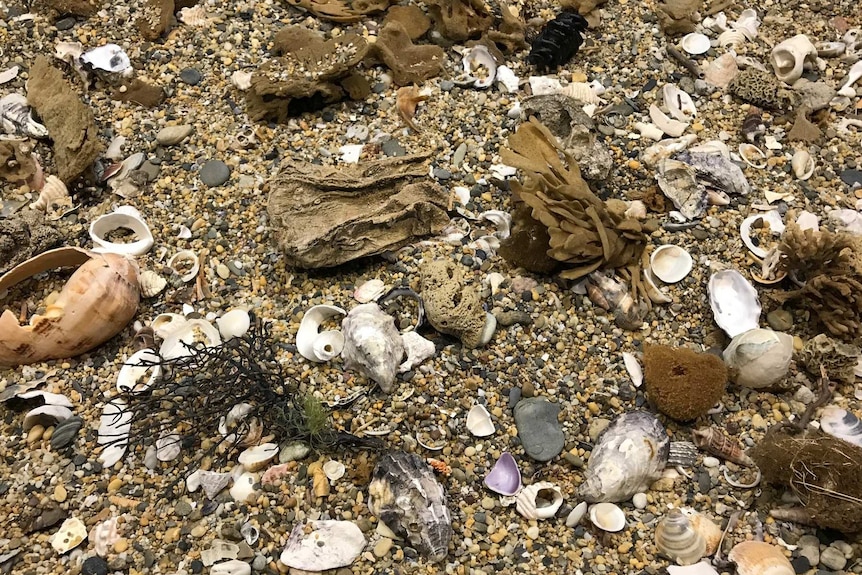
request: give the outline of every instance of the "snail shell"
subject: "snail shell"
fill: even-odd
[[[518,495],[516,501],[516,509],[522,516],[528,519],[544,519],[553,517],[561,506],[563,501],[563,497],[562,493],[558,487],[552,483],[548,482],[539,482],[522,489]]]
[[[715,427],[709,427],[711,428],[692,430],[692,441],[699,448],[713,455],[740,465],[751,467],[755,466],[753,460],[745,454],[742,447]]]
[[[812,176],[816,167],[815,161],[811,155],[807,150],[797,150],[794,154],[791,161],[791,166],[796,177],[801,180],[807,180]]]
[[[695,529],[688,517],[679,509],[672,509],[664,519],[658,524],[655,534],[655,542],[659,552],[663,555],[675,561],[681,565],[690,565],[698,562],[706,553],[706,541],[699,531]]]

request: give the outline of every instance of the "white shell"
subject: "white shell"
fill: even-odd
[[[705,81],[712,85],[724,89],[739,72],[739,68],[737,64],[737,56],[731,51],[720,56],[711,62],[706,68],[704,72],[704,77]]]
[[[16,394],[15,397],[22,399],[31,399],[36,397],[40,397],[45,405],[50,405],[61,406],[69,408],[73,407],[72,403],[65,395],[43,391],[44,390],[33,390]]]
[[[844,85],[839,89],[838,93],[844,96],[851,97],[855,97],[855,91],[853,87],[862,76],[862,59],[853,65],[848,71],[846,76]]]
[[[398,367],[398,372],[403,373],[408,371],[436,353],[436,348],[433,342],[425,338],[414,331],[410,331],[402,334],[402,343],[407,357],[403,363]]]
[[[301,321],[297,332],[296,341],[297,349],[302,357],[310,361],[319,362],[328,361],[340,354],[343,348],[344,335],[335,329],[323,332],[319,332],[320,325],[330,318],[346,314],[345,310],[339,307],[330,305],[314,305],[306,311]],[[319,338],[319,343],[315,345]]]
[[[367,303],[379,299],[386,291],[386,287],[383,281],[379,279],[373,279],[365,282],[359,286],[358,285],[354,291],[353,296],[359,303]]]
[[[169,434],[158,438],[156,442],[156,455],[158,460],[165,462],[171,461],[179,457],[181,450],[181,439],[179,435],[175,434]]]
[[[73,416],[73,412],[67,407],[60,405],[55,405],[47,404],[35,408],[27,412],[24,417],[23,424],[23,430],[28,431],[37,424],[47,428]]]
[[[89,65],[96,69],[126,75],[133,71],[129,57],[121,47],[115,44],[109,43],[90,50],[82,54],[80,57],[81,62]]]
[[[520,82],[519,78],[515,74],[509,66],[502,65],[497,68],[496,77],[497,85],[501,92],[506,92],[513,93],[518,91]]]
[[[593,90],[589,83],[579,82],[574,82],[565,86],[559,93],[575,99],[585,104],[600,104],[602,100]]]
[[[254,72],[238,70],[231,75],[231,81],[234,86],[238,89],[244,91],[249,89],[251,85],[251,80]]]
[[[466,421],[466,426],[472,435],[479,437],[485,437],[493,434],[496,430],[495,426],[491,418],[490,414],[482,404],[477,404],[472,407],[467,416]]]
[[[581,502],[573,508],[567,517],[565,523],[567,527],[573,527],[579,523],[587,513],[588,507],[587,502]]]
[[[382,311],[376,303],[367,303],[354,307],[342,321],[342,329],[345,339],[344,348],[341,355],[344,361],[345,368],[355,370],[376,382],[384,392],[389,393],[393,389],[398,367],[401,363],[404,350],[401,335],[395,326],[394,318]]]
[[[330,460],[322,465],[323,472],[330,481],[336,481],[344,476],[346,470],[344,464],[338,461]]]
[[[718,43],[720,47],[732,49],[743,43],[748,39],[743,31],[736,29],[723,31],[718,37]]]
[[[202,319],[192,319],[187,321],[177,329],[170,332],[164,340],[160,348],[160,355],[166,359],[174,359],[189,355],[190,351],[185,344],[202,343],[207,347],[212,347],[221,344],[221,338],[217,329],[210,323]]]
[[[230,490],[230,494],[234,501],[241,503],[248,502],[249,498],[255,493],[254,485],[258,482],[258,477],[256,473],[248,472],[243,472],[235,479],[234,484]]]
[[[316,572],[343,567],[352,564],[366,546],[366,539],[359,527],[351,521],[324,520],[326,521],[311,521],[307,523],[298,523],[294,528],[280,557],[282,563],[294,569]]]
[[[651,123],[639,122],[635,122],[634,127],[642,136],[659,142],[664,137],[664,132],[657,126]]]
[[[543,481],[523,488],[516,497],[516,508],[519,514],[528,519],[546,519],[554,516],[563,503],[563,495],[559,487],[549,482]]]
[[[803,34],[798,34],[774,46],[770,55],[770,62],[778,79],[785,83],[792,84],[802,76],[804,64],[809,61],[813,62],[817,56],[817,49],[807,36]]]
[[[248,562],[237,559],[234,559],[218,563],[211,566],[209,571],[210,575],[251,575],[251,566]]]
[[[79,518],[73,517],[65,520],[58,531],[50,537],[50,542],[55,551],[60,554],[64,554],[81,544],[87,537],[87,532],[85,524]]]
[[[199,470],[199,478],[200,486],[208,498],[212,500],[229,484],[232,477],[230,473],[221,473],[203,470]]]
[[[96,247],[93,251],[100,252],[107,252],[138,256],[142,255],[149,251],[154,242],[152,234],[149,228],[139,212],[131,206],[121,206],[112,213],[101,216],[90,224],[89,233],[92,240]],[[131,230],[135,236],[135,241],[128,243],[117,243],[111,242],[106,238],[110,232],[121,228]]]
[[[856,415],[846,410],[833,406],[827,406],[823,411],[820,419],[821,429],[825,432],[833,436],[853,444],[862,448],[862,423]]]
[[[689,125],[688,123],[672,119],[662,112],[657,105],[652,104],[649,109],[649,114],[652,121],[662,132],[672,137],[680,137]]]
[[[186,283],[187,283],[195,279],[200,269],[200,261],[197,255],[194,251],[186,249],[187,250],[182,250],[173,255],[167,262],[168,267],[179,273],[177,266],[181,261],[187,264],[189,268],[185,274],[180,275],[181,280]]]
[[[267,466],[279,453],[279,446],[274,443],[266,443],[248,448],[241,453],[238,458],[238,462],[243,465],[248,472],[255,472],[260,470]]]
[[[219,561],[226,559],[237,559],[239,552],[239,546],[231,542],[219,539],[214,539],[211,543],[209,548],[201,551],[201,559],[204,565],[208,567]]]
[[[765,259],[767,256],[767,250],[754,244],[750,236],[752,224],[759,219],[761,219],[769,224],[772,235],[779,236],[784,232],[785,226],[782,220],[781,215],[777,210],[771,210],[762,214],[755,214],[748,217],[743,220],[740,226],[740,234],[743,242],[750,251],[760,259]]]
[[[632,380],[634,386],[637,388],[642,385],[644,377],[642,368],[637,359],[632,353],[626,352],[622,352],[624,364]]]
[[[697,116],[697,111],[691,96],[674,84],[666,84],[662,91],[664,104],[671,116],[677,120],[684,122],[688,121],[692,118]]]
[[[613,503],[605,502],[594,504],[590,507],[589,512],[591,522],[602,530],[610,532],[618,532],[625,528],[626,524],[625,514],[622,509]]]
[[[118,374],[116,386],[119,393],[140,393],[149,389],[157,380],[161,374],[160,359],[153,349],[144,348],[134,353],[124,362]]]
[[[207,27],[213,19],[208,16],[205,5],[197,5],[192,7],[186,7],[180,10],[178,19],[185,24],[192,27]]]
[[[762,23],[754,9],[749,8],[742,11],[735,22],[730,25],[734,28],[741,30],[749,40],[753,40],[757,37],[759,25]]]
[[[132,413],[126,409],[126,403],[120,399],[115,399],[105,405],[100,420],[97,442],[101,445],[106,445],[99,457],[104,467],[111,467],[124,456],[128,443],[123,439],[127,439],[131,428]]]
[[[653,274],[665,283],[675,283],[680,281],[684,278],[691,272],[693,265],[693,261],[691,255],[685,250],[678,246],[665,244],[655,249],[651,255],[650,260],[650,267]]]
[[[248,311],[238,308],[234,308],[215,320],[218,329],[224,341],[230,340],[235,337],[242,337],[250,329],[251,320]]]
[[[685,566],[679,566],[671,565],[667,566],[668,575],[720,575],[707,561],[702,561],[693,565]]]
[[[71,206],[71,200],[66,186],[60,179],[53,175],[48,175],[37,200],[28,206],[32,209],[47,211],[53,206]]]
[[[766,167],[766,153],[755,145],[750,143],[740,143],[738,150],[740,156],[745,163],[754,168],[761,169]]]
[[[12,80],[18,76],[19,70],[19,66],[16,65],[0,73],[0,84],[6,83]]]
[[[486,88],[494,84],[497,72],[497,67],[495,58],[491,54],[486,46],[478,44],[467,50],[464,55],[462,61],[464,72],[474,79],[473,86],[477,88]],[[474,76],[474,72],[479,69],[485,69],[481,77]]]
[[[737,564],[737,575],[795,575],[795,570],[780,548],[761,541],[743,541],[732,548],[727,558]]]
[[[672,509],[658,524],[655,531],[655,541],[658,551],[664,556],[682,565],[688,565],[698,563],[706,554],[707,545],[705,538],[699,533],[686,515],[679,509]]]
[[[712,275],[708,285],[709,299],[715,322],[731,337],[758,328],[761,309],[756,289],[737,271],[728,269],[720,271]]]
[[[662,160],[668,158],[676,153],[685,149],[697,140],[697,135],[693,134],[689,134],[679,138],[671,139],[664,139],[657,143],[650,146],[643,151],[641,155],[641,159],[647,166],[655,166]]]
[[[727,366],[735,372],[734,380],[738,385],[752,389],[767,388],[781,381],[788,372],[793,353],[793,337],[787,334],[766,329],[751,329],[734,336],[722,356]]]
[[[710,48],[710,41],[708,37],[700,33],[690,33],[683,37],[681,42],[681,46],[688,54],[697,55],[707,52]]]
[[[187,321],[183,315],[172,313],[163,313],[155,317],[149,326],[154,330],[155,335],[163,339],[167,338],[170,334],[183,326]]]
[[[113,138],[109,144],[104,154],[105,157],[111,160],[118,161],[122,158],[123,154],[122,149],[126,142],[126,137],[119,135]]]
[[[648,267],[643,270],[644,287],[648,297],[653,303],[662,304],[671,303],[673,300],[669,295],[659,288],[655,281],[652,271]]]
[[[154,297],[164,290],[167,285],[167,280],[152,270],[144,270],[139,273],[138,278],[141,296],[145,298]]]
[[[816,165],[815,160],[807,150],[797,150],[794,154],[791,160],[791,166],[795,176],[801,180],[807,180],[813,175]]]
[[[46,127],[33,119],[32,112],[25,96],[21,94],[11,93],[0,99],[0,132],[11,134],[19,134],[23,136],[35,138],[45,138],[49,135]]]
[[[120,538],[118,530],[118,517],[113,517],[96,525],[90,530],[89,539],[93,544],[97,555],[102,557],[106,557],[110,551],[112,545]]]

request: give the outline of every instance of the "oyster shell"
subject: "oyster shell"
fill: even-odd
[[[513,456],[509,452],[504,452],[484,479],[484,484],[493,491],[504,496],[514,496],[521,490],[522,486],[521,474],[517,464]]]
[[[350,311],[342,322],[342,329],[345,339],[345,344],[342,353],[346,369],[354,369],[379,384],[382,390],[388,393],[393,389],[398,366],[401,362],[404,350],[400,334],[395,326],[394,318],[382,311],[376,303],[360,304]]]
[[[761,308],[756,290],[737,270],[722,270],[712,275],[708,285],[709,299],[715,322],[732,338],[742,333],[758,327]]]
[[[119,45],[108,43],[83,53],[80,57],[80,61],[91,69],[96,69],[125,76],[130,76],[134,71],[129,58],[125,51]]]
[[[410,331],[402,334],[402,342],[407,357],[398,369],[399,373],[407,372],[427,359],[435,354],[436,348],[433,342],[425,338],[414,331]]]
[[[131,429],[131,423],[132,413],[126,409],[126,403],[118,398],[106,404],[101,415],[97,441],[99,445],[105,446],[99,458],[105,468],[111,467],[125,455],[129,433]]]
[[[359,555],[365,547],[366,539],[359,527],[354,522],[346,521],[324,520],[296,524],[280,557],[282,563],[293,569],[312,572],[321,572],[350,565]]]
[[[391,530],[408,541],[434,562],[444,561],[448,554],[448,546],[453,534],[445,490],[438,482],[430,466],[416,455],[396,451],[383,455],[374,470],[369,488],[369,510]]]
[[[767,388],[779,382],[788,372],[793,353],[793,338],[787,334],[766,329],[752,329],[734,336],[722,356],[730,371],[731,379],[741,386],[753,389]]]
[[[79,518],[73,517],[65,520],[58,531],[50,537],[50,542],[55,551],[60,554],[64,554],[81,544],[87,537],[87,532],[85,524]]]
[[[854,414],[846,410],[833,406],[829,406],[824,409],[820,419],[821,429],[825,432],[833,436],[858,446],[862,448],[862,421]]]
[[[31,109],[25,96],[15,93],[4,96],[0,101],[0,127],[5,134],[18,135],[36,139],[47,138],[49,134],[47,128],[33,118]]]
[[[523,488],[518,494],[516,498],[516,508],[519,514],[526,518],[531,520],[540,519],[546,519],[554,516],[561,506],[563,501],[563,495],[559,487],[547,481],[543,481]]]
[[[696,181],[694,170],[688,164],[674,159],[667,158],[660,161],[656,177],[659,186],[663,193],[686,218],[693,219],[702,217],[707,205],[707,196],[705,187]]]
[[[667,462],[670,443],[663,425],[651,414],[640,410],[619,415],[599,437],[590,457],[585,474],[585,480],[579,489],[579,495],[589,502],[610,501],[614,502],[626,500],[639,491],[645,491],[651,483],[659,477]]]
[[[730,194],[745,195],[750,193],[751,187],[742,170],[730,160],[729,156],[723,153],[697,151],[690,149],[681,152],[675,156],[676,160],[683,162],[695,170],[698,180],[703,180],[707,186]]]
[[[613,503],[606,502],[602,502],[591,506],[589,510],[590,519],[592,523],[601,529],[608,532],[618,532],[625,528],[626,524],[625,514],[622,509]]]
[[[757,541],[744,541],[734,546],[728,555],[728,559],[736,564],[738,575],[795,575],[795,571],[789,560],[785,557],[781,549],[768,543]]]
[[[280,449],[278,445],[274,443],[264,443],[249,448],[240,453],[237,461],[249,472],[255,472],[260,470],[267,466],[278,454]]]
[[[655,533],[655,540],[656,546],[661,554],[682,565],[691,565],[700,561],[706,554],[706,540],[693,526],[686,515],[679,509],[672,509],[657,525]]]

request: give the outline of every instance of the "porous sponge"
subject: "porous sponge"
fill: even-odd
[[[742,100],[760,107],[772,110],[779,110],[789,107],[790,99],[785,90],[782,90],[776,78],[770,73],[752,68],[748,68],[737,74],[728,86],[730,93]]]
[[[727,368],[721,359],[711,354],[695,352],[689,349],[660,345],[646,345],[644,352],[644,364],[645,386],[650,400],[655,403],[659,411],[676,420],[689,421],[703,415],[720,400],[724,393],[728,377]]]
[[[451,261],[437,260],[425,265],[421,272],[421,293],[424,303],[426,316],[430,324],[440,332],[458,337],[467,348],[474,348],[481,345],[487,316],[483,308],[478,292],[475,287],[465,284],[462,270]]]

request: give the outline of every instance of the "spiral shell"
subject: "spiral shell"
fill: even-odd
[[[675,561],[681,565],[690,565],[698,562],[706,553],[707,544],[703,536],[695,529],[687,516],[679,509],[672,509],[664,519],[658,524],[655,534],[655,542],[659,552],[670,559]]]
[[[205,27],[210,25],[212,18],[208,16],[206,7],[201,5],[182,8],[179,12],[179,20],[186,25],[193,27]]]
[[[743,466],[751,467],[755,466],[753,460],[745,454],[742,447],[736,442],[727,436],[719,429],[714,427],[692,430],[692,441],[699,448],[713,455]]]
[[[37,200],[30,204],[31,209],[46,211],[58,207],[71,207],[72,203],[66,186],[60,179],[53,175],[48,175]]]
[[[516,509],[522,516],[528,519],[544,519],[553,517],[562,504],[563,500],[563,495],[559,488],[551,482],[539,482],[522,489],[518,495],[516,501]]]

